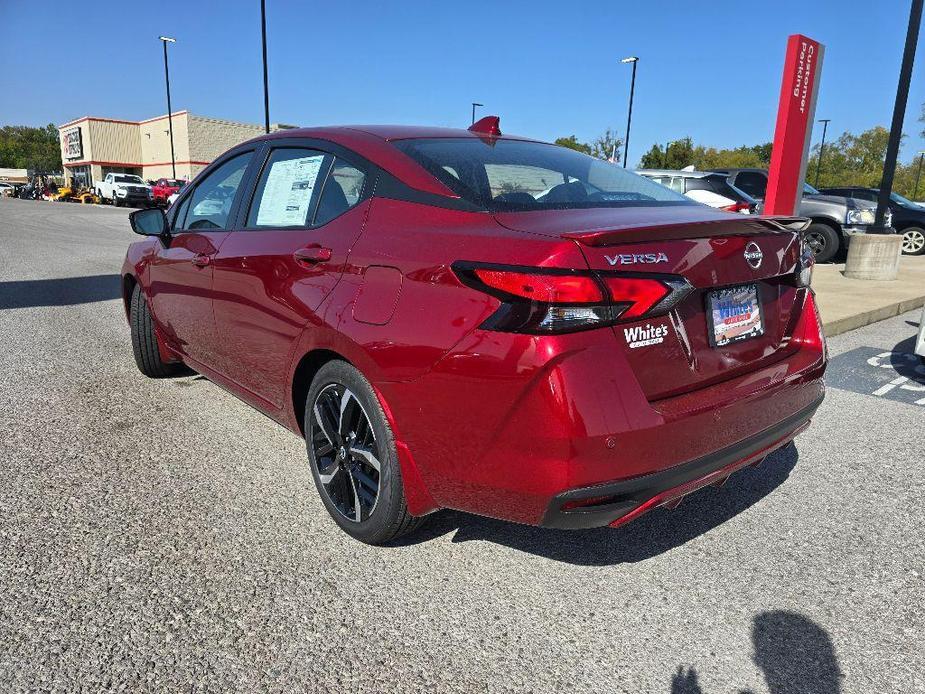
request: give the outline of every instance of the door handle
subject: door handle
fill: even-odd
[[[204,267],[208,266],[211,262],[212,258],[210,255],[202,254],[198,254],[192,258],[192,264],[198,267]]]
[[[332,251],[330,248],[322,247],[319,245],[314,245],[296,250],[292,255],[297,263],[304,265],[311,265],[316,263],[329,261],[332,257]]]

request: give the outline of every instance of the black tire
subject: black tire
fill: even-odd
[[[114,188],[112,195],[112,205],[115,207],[119,207],[120,205],[118,197]]]
[[[829,225],[822,223],[815,222],[810,224],[803,233],[804,238],[812,250],[815,258],[815,262],[820,263],[827,262],[834,258],[841,248],[841,238],[839,233]]]
[[[378,545],[389,542],[420,527],[424,520],[409,514],[392,431],[373,388],[358,370],[346,362],[336,360],[327,363],[317,373],[307,394],[304,426],[310,467],[319,495],[332,518],[348,535],[367,544]],[[339,411],[329,412],[331,419],[327,422],[332,431],[325,433],[315,413],[316,403],[323,419],[326,406],[332,400],[342,403]],[[377,480],[371,479],[376,472],[374,466],[365,462],[370,456],[355,456],[352,451],[361,449],[370,453],[379,466]],[[320,466],[331,472],[326,483],[322,483]],[[377,485],[375,498],[369,507],[369,499],[372,495],[372,482]],[[343,494],[337,494],[337,486],[343,490]],[[357,490],[363,491],[363,500]],[[352,511],[347,505],[352,502]]]
[[[136,285],[132,294],[130,308],[130,319],[131,339],[135,360],[139,370],[146,376],[153,378],[166,378],[174,375],[181,369],[181,364],[164,362],[161,358],[148,305],[138,285]]]
[[[925,254],[925,229],[918,227],[907,227],[901,231],[903,236],[902,251],[903,255],[921,255]]]

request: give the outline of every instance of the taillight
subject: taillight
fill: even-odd
[[[740,213],[748,213],[751,208],[751,204],[746,202],[736,202],[736,203],[719,208],[724,211]]]
[[[583,330],[665,314],[679,303],[693,288],[685,279],[677,276],[630,273],[601,272],[492,265],[468,262],[456,262],[452,269],[464,284],[500,299],[502,305],[479,327],[489,330],[535,334],[559,333]]]

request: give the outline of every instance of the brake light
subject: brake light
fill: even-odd
[[[452,269],[464,284],[500,299],[502,305],[479,327],[489,330],[535,334],[559,333],[590,329],[667,313],[691,291],[692,287],[684,278],[670,275],[646,275],[489,265],[467,262],[456,262]]]
[[[571,303],[602,303],[604,299],[601,289],[597,282],[590,276],[541,274],[477,268],[473,272],[485,285],[518,297],[552,304]]]
[[[671,293],[671,288],[660,280],[648,278],[624,277],[604,277],[603,280],[609,291],[612,301],[616,303],[628,303],[629,307],[620,315],[624,319],[638,318],[643,316],[651,310]]]
[[[740,213],[747,212],[751,209],[751,204],[746,202],[738,202],[733,204],[721,207],[720,209],[724,211]]]
[[[797,287],[809,287],[811,283],[813,269],[815,262],[815,257],[811,248],[805,239],[801,239],[801,250],[795,272],[795,282]]]

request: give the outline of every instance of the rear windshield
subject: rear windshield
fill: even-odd
[[[393,143],[464,199],[492,211],[505,211],[610,207],[687,205],[697,204],[689,199],[656,183],[628,171],[621,167],[557,145],[511,140],[484,140],[477,138],[436,138],[402,140]]]
[[[182,188],[185,184],[186,181],[169,179],[164,182],[167,187],[178,187]]]

